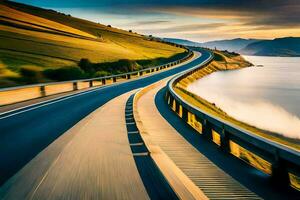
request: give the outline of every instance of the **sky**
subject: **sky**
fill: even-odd
[[[109,24],[113,26],[127,30],[132,30],[139,33],[156,36],[187,39],[199,42],[224,39],[243,38],[248,38],[271,39],[281,37],[287,37],[291,36],[300,37],[300,0],[16,0],[19,2],[46,8],[54,9],[77,17],[86,19],[104,24]]]

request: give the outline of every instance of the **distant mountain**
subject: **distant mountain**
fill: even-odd
[[[300,37],[287,37],[283,38],[278,38],[271,40],[247,39],[238,38],[230,40],[223,40],[213,41],[202,43],[194,42],[189,40],[170,38],[164,38],[164,40],[175,43],[188,46],[205,47],[213,49],[216,48],[220,50],[226,50],[239,53],[248,55],[267,56],[300,56]]]
[[[221,40],[208,42],[202,43],[201,47],[205,47],[213,49],[216,48],[220,50],[225,50],[237,52],[241,52],[239,51],[244,48],[248,45],[255,42],[261,41],[262,40],[254,39],[249,39],[235,38],[237,39],[225,40]]]
[[[213,41],[201,43],[195,42],[189,40],[170,38],[164,38],[164,40],[175,43],[183,45],[190,46],[205,47],[213,49],[216,48],[220,50],[225,50],[238,52],[249,44],[255,42],[259,41],[261,40],[253,39],[243,39],[239,38],[230,40],[223,40]]]
[[[201,43],[194,42],[189,40],[182,39],[172,38],[163,38],[164,41],[165,39],[165,41],[174,43],[183,45],[188,46],[197,46],[197,47],[201,46]]]
[[[249,55],[268,56],[300,56],[300,37],[288,37],[284,38],[277,38],[273,40],[265,40],[252,43],[248,45],[240,51],[241,53]]]

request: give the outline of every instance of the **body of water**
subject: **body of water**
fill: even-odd
[[[300,57],[273,57],[251,56],[244,56],[245,59],[251,62],[255,65],[263,65],[263,67],[253,67],[236,70],[216,72],[196,81],[189,86],[188,90],[215,104],[229,115],[239,120],[262,129],[278,133],[288,137],[300,139]]]

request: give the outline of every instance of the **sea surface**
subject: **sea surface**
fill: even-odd
[[[196,81],[188,86],[188,90],[213,103],[234,118],[262,129],[274,132],[288,137],[300,139],[300,57],[274,57],[252,56],[244,56],[245,59],[251,62],[255,65],[263,65],[263,67],[252,67],[236,70],[216,72]]]

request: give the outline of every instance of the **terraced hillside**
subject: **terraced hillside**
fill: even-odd
[[[55,80],[55,76],[49,76],[44,72],[50,69],[53,70],[64,68],[56,73],[69,73],[71,78],[92,77],[110,73],[115,73],[124,71],[121,65],[117,71],[107,69],[115,66],[111,63],[126,63],[133,66],[129,69],[135,70],[137,68],[145,67],[174,59],[184,54],[184,50],[180,48],[152,40],[151,38],[127,31],[96,23],[80,19],[52,10],[48,10],[17,3],[6,1],[1,1],[0,8],[0,86],[4,87],[19,84],[23,84]],[[102,63],[99,68],[93,69],[93,73],[87,73],[77,65],[81,59],[88,60],[88,63]]]

